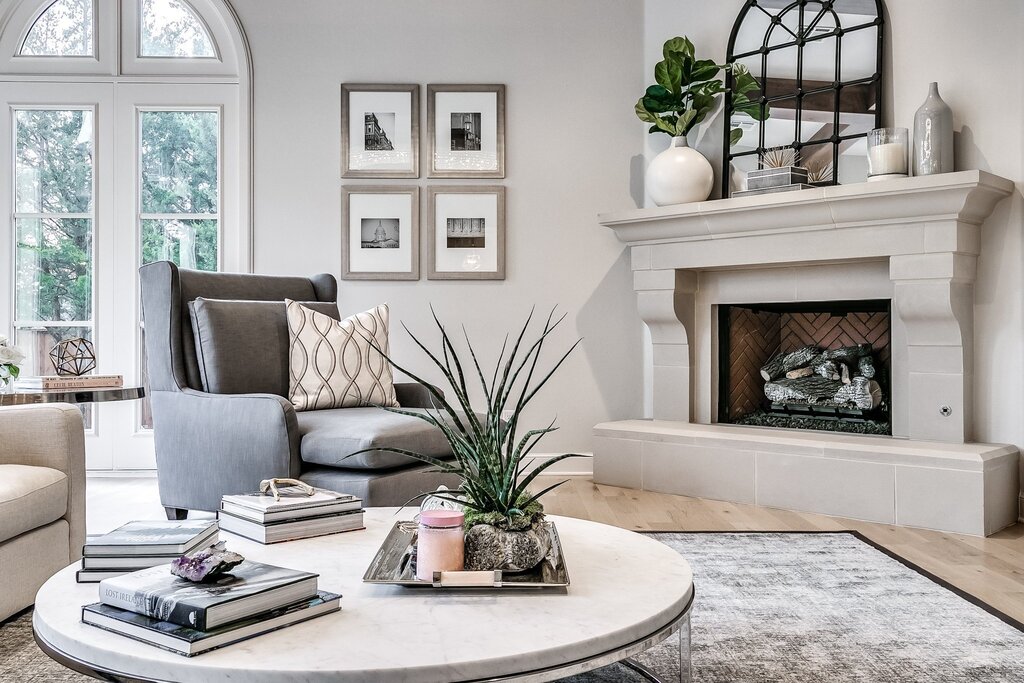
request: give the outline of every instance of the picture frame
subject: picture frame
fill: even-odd
[[[342,280],[418,280],[420,276],[420,250],[419,227],[420,191],[418,186],[380,186],[359,185],[342,187]]]
[[[342,178],[419,178],[419,110],[420,88],[419,84],[373,84],[341,83],[341,124]]]
[[[506,86],[499,84],[427,84],[427,98],[428,134],[430,141],[430,178],[504,178],[506,137],[505,129],[506,111],[505,106]]]
[[[428,188],[428,280],[504,280],[506,272],[505,253],[506,233],[505,229],[506,187],[493,185],[461,185],[457,186],[433,186]]]

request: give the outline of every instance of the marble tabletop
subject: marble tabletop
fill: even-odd
[[[337,682],[467,681],[496,678],[534,681],[553,680],[564,674],[545,672],[575,662],[593,660],[663,632],[687,612],[693,596],[692,574],[686,561],[672,549],[639,533],[579,519],[549,516],[557,525],[571,581],[567,591],[444,591],[362,583],[363,574],[395,520],[412,518],[414,509],[372,508],[365,511],[366,530],[265,546],[222,532],[230,547],[254,560],[320,573],[320,589],[343,594],[341,611],[188,659],[79,622],[81,606],[97,600],[97,584],[77,584],[74,577],[77,563],[48,579],[37,595],[33,623],[38,640],[61,655],[127,679],[214,683],[223,681],[270,682]]]

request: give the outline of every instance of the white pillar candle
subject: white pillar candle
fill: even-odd
[[[905,144],[898,142],[874,145],[869,149],[870,175],[907,174],[907,148]]]

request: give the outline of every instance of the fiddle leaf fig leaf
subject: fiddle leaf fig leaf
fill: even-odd
[[[663,47],[663,55],[666,60],[677,59],[681,61],[687,59],[694,60],[695,49],[693,44],[688,38],[677,36],[666,41]]]
[[[644,100],[647,98],[642,98],[636,103],[635,110],[636,116],[642,121],[649,123],[655,122],[656,118],[644,105]]]
[[[735,146],[740,140],[743,136],[743,129],[738,127],[732,129],[730,133],[729,143],[730,147]]]
[[[696,110],[691,108],[684,112],[680,115],[675,128],[675,136],[685,136],[696,122],[695,119],[697,114]]]
[[[715,77],[722,68],[712,60],[697,60],[692,63],[690,74],[691,76],[691,82],[706,81]]]
[[[679,94],[681,90],[682,76],[682,71],[680,63],[674,60],[666,59],[656,64],[655,69],[655,79],[657,83],[675,95]]]

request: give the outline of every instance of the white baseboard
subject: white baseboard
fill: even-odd
[[[154,469],[147,469],[145,470],[87,470],[86,474],[87,478],[156,478],[158,472]]]

